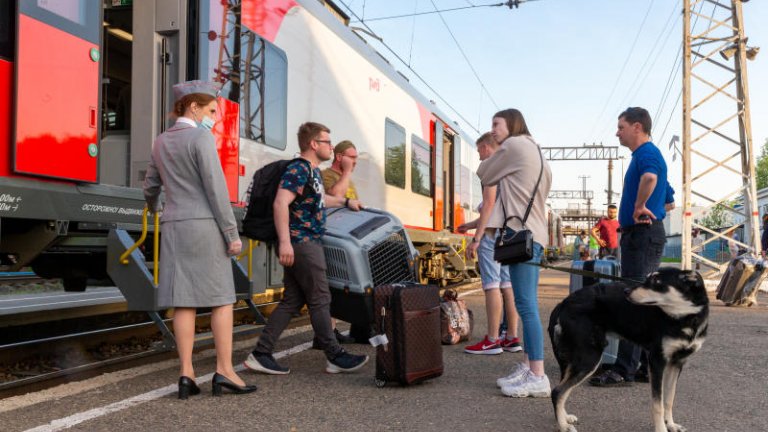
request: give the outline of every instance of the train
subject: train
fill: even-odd
[[[472,136],[411,85],[407,77],[356,33],[343,10],[330,0],[100,0],[40,1],[8,0],[0,2],[0,80],[0,271],[17,271],[28,268],[44,278],[61,278],[67,291],[83,291],[91,279],[109,279],[109,234],[120,229],[135,238],[141,233],[144,202],[141,189],[154,138],[172,124],[173,84],[195,79],[219,82],[222,86],[214,134],[231,201],[238,219],[242,218],[247,188],[253,173],[266,163],[295,156],[299,149],[294,134],[300,124],[310,120],[329,126],[333,141],[351,140],[360,154],[353,178],[364,205],[390,211],[401,220],[418,252],[418,280],[443,285],[475,276],[475,264],[464,259],[467,236],[456,231],[459,225],[476,217],[482,186],[474,173],[479,163]],[[279,286],[273,257],[268,252],[253,276],[264,286]],[[561,221],[551,211],[549,247],[562,247]]]

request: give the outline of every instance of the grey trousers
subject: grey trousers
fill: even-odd
[[[284,268],[284,289],[283,298],[272,313],[266,326],[263,331],[253,352],[257,354],[272,354],[276,342],[293,317],[306,304],[309,310],[310,320],[316,338],[323,349],[328,359],[334,359],[342,350],[335,337],[331,323],[330,308],[331,296],[326,275],[326,262],[322,245],[314,242],[307,242],[292,245],[294,250],[294,266]]]

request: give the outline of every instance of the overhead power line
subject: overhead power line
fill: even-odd
[[[506,2],[490,4],[476,5],[452,8],[440,10],[417,12],[406,14],[369,18],[367,19],[363,18],[357,18],[361,22],[369,22],[394,19],[405,18],[416,16],[447,12],[477,8],[488,7],[501,7],[506,6],[511,9],[514,8],[518,8],[520,4],[532,1],[541,1],[539,0],[510,0]]]

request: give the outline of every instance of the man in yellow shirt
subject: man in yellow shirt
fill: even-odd
[[[345,140],[338,143],[334,149],[334,157],[332,166],[322,171],[322,178],[326,194],[337,196],[343,196],[350,199],[359,199],[354,184],[351,179],[351,175],[356,165],[358,154],[355,146],[351,141]]]
[[[351,179],[351,175],[356,165],[358,154],[355,146],[351,141],[345,140],[338,143],[334,148],[333,161],[331,167],[325,169],[321,172],[324,189],[327,195],[338,196],[343,196],[348,199],[358,199],[357,193],[354,184]],[[351,343],[356,341],[351,332],[349,337],[340,333],[336,328],[336,320],[332,318],[332,324],[335,335],[339,343]]]

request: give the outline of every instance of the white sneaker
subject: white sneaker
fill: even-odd
[[[524,377],[529,370],[530,372],[529,366],[524,363],[517,363],[512,369],[509,375],[497,379],[496,383],[498,388],[516,383]]]
[[[502,386],[501,391],[505,396],[522,398],[525,397],[549,397],[551,393],[550,382],[546,375],[539,377],[528,371],[523,379],[514,384]]]

